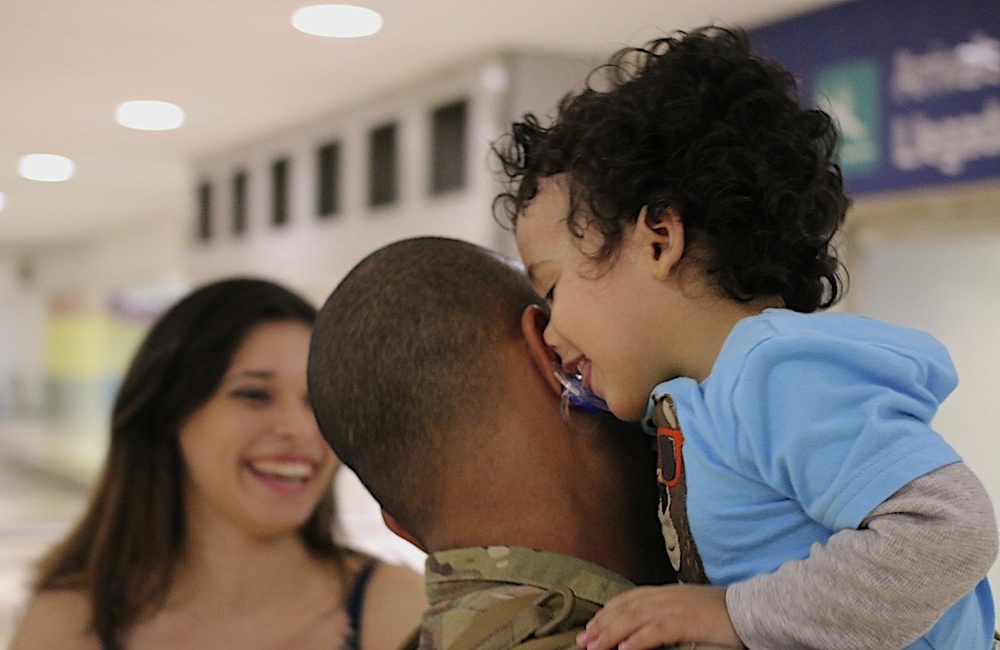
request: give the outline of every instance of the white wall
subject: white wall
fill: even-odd
[[[0,422],[4,417],[33,415],[41,404],[44,378],[46,325],[51,301],[59,296],[78,295],[99,303],[114,290],[136,287],[186,284],[187,273],[186,250],[189,217],[185,211],[167,209],[157,217],[125,230],[113,231],[74,242],[3,258],[0,268],[0,393],[7,391],[7,396],[0,396],[0,405],[15,400],[19,405],[17,414],[0,409]]]
[[[1000,418],[1000,292],[997,287],[1000,272],[1000,188],[971,201],[961,192],[954,193],[954,200],[928,199],[902,203],[882,214],[871,217],[854,233],[850,268],[854,297],[849,309],[870,316],[928,331],[948,347],[959,374],[959,386],[943,404],[934,422],[935,428],[953,445],[985,484],[1000,519],[1000,438],[997,427]],[[989,573],[995,597],[1000,603],[1000,561]]]
[[[495,178],[496,164],[490,159],[490,145],[526,110],[549,116],[563,93],[579,85],[593,64],[557,56],[531,53],[502,53],[467,62],[354,108],[211,157],[197,164],[198,177],[213,184],[214,237],[208,244],[193,244],[190,258],[192,275],[198,282],[233,272],[262,274],[288,283],[320,303],[349,269],[371,251],[394,240],[421,235],[441,235],[465,239],[515,256],[512,236],[492,218],[492,201],[500,187]],[[430,114],[434,107],[464,98],[469,106],[468,186],[463,190],[436,197],[428,194]],[[374,209],[367,207],[367,140],[370,129],[388,122],[397,122],[400,194],[395,205]],[[319,220],[314,213],[315,179],[314,162],[315,148],[330,139],[341,142],[342,197],[340,214],[330,220]],[[292,205],[289,223],[277,228],[270,224],[270,164],[279,157],[291,158]],[[231,178],[239,168],[250,172],[248,230],[240,237],[230,233]]]
[[[481,74],[499,64],[493,56],[463,68],[447,71],[434,78],[362,106],[218,156],[199,164],[200,177],[216,186],[214,204],[216,236],[208,244],[194,243],[190,257],[192,274],[198,281],[234,272],[263,274],[288,283],[320,303],[354,264],[375,249],[394,240],[418,235],[447,235],[493,247],[499,228],[491,218],[490,207],[494,188],[485,167],[489,143],[499,134],[498,107],[507,88],[482,83]],[[463,190],[432,198],[427,191],[430,113],[435,107],[465,97],[469,104],[468,186]],[[394,205],[374,209],[367,206],[367,144],[370,129],[388,122],[398,123],[399,197]],[[341,209],[335,217],[323,221],[315,216],[315,148],[330,139],[341,143]],[[291,206],[289,222],[278,228],[270,225],[270,164],[283,156],[291,158]],[[249,171],[249,225],[242,237],[228,232],[231,209],[230,182],[237,168]]]
[[[4,282],[7,291],[0,293],[0,300],[12,295],[34,294],[45,295],[61,292],[84,291],[106,292],[111,289],[143,284],[152,284],[186,279],[186,253],[190,217],[184,209],[167,209],[156,216],[125,229],[114,230],[79,240],[26,253],[17,258],[29,269],[30,278]]]

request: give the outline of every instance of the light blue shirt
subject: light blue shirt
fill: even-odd
[[[785,310],[766,310],[763,314],[740,321],[725,342],[709,377],[700,384],[686,377],[664,382],[654,389],[651,403],[665,394],[672,395],[684,438],[683,453],[689,525],[710,582],[723,586],[776,570],[785,560],[807,558],[812,543],[824,543],[836,530],[855,529],[873,509],[909,482],[961,458],[929,425],[940,403],[957,385],[956,373],[946,349],[928,334],[844,313],[801,314]],[[910,648],[988,648],[994,625],[993,600],[986,579],[978,587],[953,606],[926,636]]]

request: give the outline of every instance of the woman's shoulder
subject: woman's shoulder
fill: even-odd
[[[15,634],[10,650],[29,650],[49,648],[63,648],[69,650],[100,650],[100,642],[90,630],[91,618],[91,602],[89,597],[83,590],[63,589],[53,589],[38,592],[31,597]]]
[[[366,595],[376,592],[402,590],[407,593],[418,592],[423,595],[423,575],[407,565],[392,563],[366,553],[347,548],[344,553],[344,562],[348,579],[348,591],[356,591],[361,587]]]
[[[422,575],[406,565],[377,561],[370,580],[369,590],[384,591],[399,591],[411,595],[415,593],[424,594],[424,580]]]
[[[343,560],[348,580],[344,608],[357,634],[356,647],[362,650],[396,650],[420,622],[427,605],[422,575],[406,565],[391,563],[368,554],[351,549],[343,549]]]
[[[350,548],[341,548],[341,555],[349,580],[366,569],[370,565],[376,564],[379,562],[378,558],[361,551]]]
[[[428,605],[425,594],[423,576],[408,566],[376,561],[364,594],[360,630],[361,650],[378,650],[398,647],[419,624]]]

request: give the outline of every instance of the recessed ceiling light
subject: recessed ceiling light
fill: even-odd
[[[21,176],[29,180],[59,182],[69,180],[75,174],[75,163],[70,159],[63,156],[51,154],[30,154],[21,157],[18,162],[18,169]]]
[[[123,102],[115,108],[115,118],[118,124],[129,128],[141,130],[169,130],[178,128],[183,124],[185,115],[183,110],[173,103],[161,101],[140,100]]]
[[[480,83],[488,90],[494,92],[499,92],[505,89],[509,82],[509,76],[507,70],[498,64],[491,64],[484,68],[480,73]]]
[[[5,193],[1,191],[0,192],[0,212],[3,212],[6,207],[7,202]]]
[[[307,34],[335,38],[350,38],[367,36],[375,34],[382,28],[383,22],[381,15],[373,10],[359,6],[336,4],[324,4],[301,7],[292,14],[292,23],[295,28]]]

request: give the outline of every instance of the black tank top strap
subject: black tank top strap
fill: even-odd
[[[378,560],[371,560],[358,572],[347,598],[345,607],[352,630],[359,634],[366,590],[371,577],[378,564]]]

